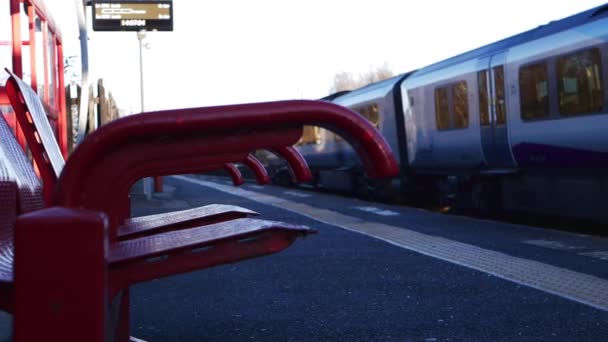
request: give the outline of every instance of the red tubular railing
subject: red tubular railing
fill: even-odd
[[[244,184],[244,179],[241,173],[235,165],[231,163],[226,163],[223,168],[230,176],[234,185],[237,186]]]
[[[255,176],[257,183],[261,185],[267,184],[271,181],[267,171],[259,160],[252,155],[250,153],[242,163],[251,169]]]
[[[131,185],[139,178],[152,176],[209,171],[211,165],[218,167],[227,162],[241,162],[251,152],[257,149],[280,149],[294,144],[301,137],[303,124],[321,126],[337,132],[350,142],[359,153],[370,177],[388,177],[397,175],[398,167],[387,143],[375,128],[364,118],[344,107],[321,101],[283,101],[279,102],[236,105],[151,112],[119,119],[101,127],[87,138],[73,153],[67,162],[58,181],[54,201],[57,205],[94,209],[106,212],[111,219],[111,236],[115,236],[113,229],[126,213],[117,216],[116,211],[121,212],[119,202],[111,199],[126,197]]]

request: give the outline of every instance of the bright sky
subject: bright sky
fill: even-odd
[[[148,32],[149,49],[144,50],[144,81],[145,109],[150,110],[301,98],[317,98],[327,95],[335,74],[343,71],[358,74],[387,63],[394,73],[406,72],[593,7],[604,4],[606,0],[463,0],[459,1],[437,0],[408,1],[400,0],[312,0],[302,1],[276,0],[226,0],[218,1],[174,0],[174,32]],[[104,78],[120,107],[129,112],[139,112],[140,103],[139,78],[139,46],[135,32],[90,32],[89,49],[92,76]],[[61,28],[66,56],[80,54],[74,0],[45,0],[46,4]]]

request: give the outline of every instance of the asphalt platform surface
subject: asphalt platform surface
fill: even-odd
[[[214,203],[234,204],[260,212],[261,218],[308,225],[319,230],[317,235],[298,240],[289,248],[277,254],[161,279],[132,286],[132,335],[146,341],[505,341],[608,341],[608,311],[594,307],[454,263],[424,255],[374,238],[324,223],[294,212],[174,178],[165,178],[165,192],[148,200],[137,194],[133,195],[133,216],[151,214]],[[409,208],[373,204],[348,198],[269,186],[262,188],[248,183],[242,188],[289,199],[361,219],[410,229],[422,233],[464,243],[608,280],[608,258],[602,258],[602,251],[608,251],[608,241],[604,238],[436,214]],[[7,340],[11,317],[3,314],[0,318],[0,341]],[[366,209],[372,207],[400,215],[373,215]],[[210,177],[204,179],[226,184],[226,179]],[[522,241],[551,241],[547,245]]]
[[[135,201],[135,216],[213,203],[228,203],[249,208],[260,213],[262,218],[309,225],[318,229],[319,234],[296,242],[287,250],[273,255],[176,276],[135,286],[132,292],[132,335],[148,341],[513,341],[608,341],[608,312],[577,303],[548,293],[507,281],[488,274],[406,250],[375,239],[316,221],[291,212],[211,189],[168,178],[165,183],[170,191],[166,197],[157,197],[151,201]],[[608,243],[603,239],[497,223],[480,238],[480,227],[469,224],[472,220],[433,214],[409,208],[388,208],[410,215],[370,217],[369,213],[351,209],[368,203],[330,195],[299,196],[296,200],[373,220],[383,220],[393,224],[406,223],[408,227],[478,245],[608,278],[608,261],[515,242],[523,240],[560,239],[570,244],[599,244],[598,248],[608,248]],[[252,191],[285,196],[285,188],[249,186]],[[421,221],[431,214],[438,223],[429,229]],[[488,227],[487,221],[478,225]]]

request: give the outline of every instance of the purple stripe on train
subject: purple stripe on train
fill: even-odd
[[[538,167],[561,168],[608,168],[608,153],[604,152],[599,152],[573,148],[531,143],[520,143],[513,147],[513,153],[517,162],[520,167]]]

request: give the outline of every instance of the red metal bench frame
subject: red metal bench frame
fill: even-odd
[[[49,124],[43,104],[33,89],[14,74],[10,70],[6,69],[10,76],[6,85],[6,89],[17,119],[32,152],[33,158],[40,172],[43,182],[43,192],[47,205],[51,204],[51,199],[57,179],[65,163]],[[255,213],[243,208],[233,206],[213,207],[211,211],[207,206],[200,207],[200,210],[189,209],[187,213],[180,211],[165,214],[162,220],[155,221],[145,217],[141,218],[147,224],[135,227],[131,226],[134,221],[130,220],[130,203],[129,196],[123,198],[116,198],[115,201],[120,201],[123,214],[116,219],[121,225],[118,231],[118,236],[128,238],[134,231],[138,234],[153,234],[157,230],[164,231],[178,227],[196,226],[224,219],[244,217]],[[295,181],[303,182],[309,180],[312,176],[305,161],[297,151],[290,147],[282,147],[273,152],[287,159]],[[235,186],[243,184],[245,179],[233,163],[228,162],[213,166],[209,164],[209,159],[199,160],[189,155],[187,162],[194,163],[199,162],[205,164],[208,170],[223,168],[229,173]],[[267,184],[270,179],[267,172],[261,163],[253,155],[248,154],[241,162],[252,170],[259,184]],[[153,163],[153,158],[149,158],[141,162],[149,164]],[[160,168],[167,168],[163,163]],[[224,209],[224,214],[219,212]],[[171,227],[166,226],[171,223]]]
[[[60,174],[65,162],[47,117],[47,114],[41,101],[33,89],[8,69],[5,69],[10,76],[7,81],[6,90],[17,119],[32,153],[33,158],[39,169],[44,185],[45,200],[50,203],[55,183]],[[296,149],[290,146],[283,146],[271,152],[287,160],[290,172],[294,182],[305,182],[312,179],[312,175],[305,161]],[[267,172],[261,163],[252,155],[248,155],[245,159],[240,162],[252,170],[258,184],[266,184],[271,182]],[[244,181],[243,177],[233,163],[226,163],[221,167],[231,175],[234,185],[241,185]]]
[[[136,179],[149,176],[203,172],[214,166],[245,159],[251,151],[259,149],[279,150],[298,141],[304,125],[322,126],[340,134],[356,148],[370,177],[392,177],[399,169],[387,143],[369,121],[347,109],[327,102],[299,100],[150,112],[117,120],[99,128],[77,148],[67,161],[56,184],[51,208],[35,211],[18,217],[15,224],[15,240],[16,248],[14,292],[15,336],[16,341],[27,341],[40,337],[64,341],[79,340],[86,336],[87,340],[102,341],[107,335],[105,319],[111,299],[120,297],[117,339],[123,341],[128,338],[128,286],[138,282],[275,252],[289,246],[295,237],[311,232],[305,227],[245,218],[127,240],[119,240],[117,229],[126,216],[118,198],[125,198]]]

